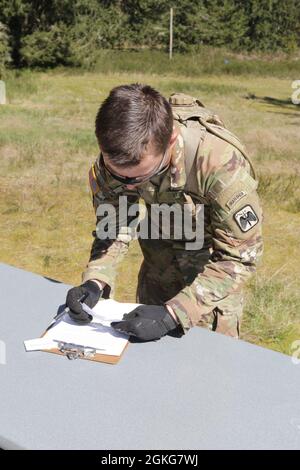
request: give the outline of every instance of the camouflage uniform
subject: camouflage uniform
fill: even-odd
[[[173,308],[185,332],[195,325],[203,326],[234,337],[239,336],[243,304],[243,285],[255,270],[263,249],[261,232],[262,212],[256,189],[258,183],[251,175],[251,168],[249,162],[237,147],[212,133],[195,121],[191,123],[195,137],[195,130],[200,136],[199,142],[191,171],[186,175],[186,155],[187,141],[181,125],[175,121],[180,133],[173,151],[171,165],[167,171],[140,185],[133,191],[126,189],[108,173],[102,163],[101,154],[97,159],[90,172],[90,181],[95,211],[102,203],[111,203],[117,208],[120,195],[127,195],[129,205],[143,199],[148,210],[153,203],[180,204],[204,204],[204,241],[202,249],[186,250],[184,236],[181,240],[169,239],[139,239],[144,258],[138,275],[137,301],[146,304],[168,304]],[[83,274],[83,282],[93,278],[105,281],[113,292],[117,266],[128,249],[128,245],[132,237],[132,232],[128,225],[132,219],[128,218],[128,224],[118,223],[117,235],[114,240],[100,240],[95,236],[87,269]],[[102,219],[98,216],[97,223]],[[149,210],[147,217],[151,218]]]

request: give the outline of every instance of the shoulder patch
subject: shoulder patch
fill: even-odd
[[[257,215],[254,210],[250,205],[247,205],[234,214],[234,218],[237,224],[243,233],[248,231],[257,224],[259,220]]]

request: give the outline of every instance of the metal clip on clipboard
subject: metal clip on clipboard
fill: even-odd
[[[58,348],[60,352],[64,354],[69,360],[74,360],[80,358],[89,358],[94,357],[97,351],[94,348],[81,346],[71,343],[59,342],[58,344]]]

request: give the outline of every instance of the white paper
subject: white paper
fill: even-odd
[[[116,331],[110,326],[111,322],[122,320],[124,314],[129,312],[141,304],[127,303],[120,303],[111,299],[106,300],[100,300],[94,308],[90,309],[86,306],[84,306],[87,311],[93,315],[93,321],[87,324],[81,325],[71,320],[67,313],[57,321],[55,325],[48,330],[42,339],[45,340],[50,340],[58,342],[71,343],[77,345],[96,349],[99,353],[120,356],[128,341],[128,336],[120,333]]]
[[[57,348],[57,342],[51,339],[42,337],[43,338],[38,338],[24,341],[24,345],[27,352],[40,350]]]
[[[91,309],[90,307],[83,303],[82,306],[85,311],[93,316],[93,322],[101,324],[105,326],[109,326],[113,322],[122,320],[123,314],[131,311],[135,308],[141,304],[127,303],[121,303],[111,299],[106,300],[100,300],[95,307]]]

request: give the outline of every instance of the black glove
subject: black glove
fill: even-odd
[[[140,305],[132,311],[124,315],[122,321],[118,322],[112,322],[111,325],[114,329],[122,333],[134,336],[144,341],[155,340],[159,339],[170,331],[174,330],[178,325],[178,324],[169,312],[166,307],[154,305]]]
[[[93,316],[84,311],[82,307],[80,302],[82,301],[92,309],[97,303],[102,295],[103,292],[98,284],[90,280],[77,287],[72,288],[68,291],[66,299],[66,303],[70,310],[69,313],[70,317],[75,321],[81,323],[88,323],[93,320]]]

